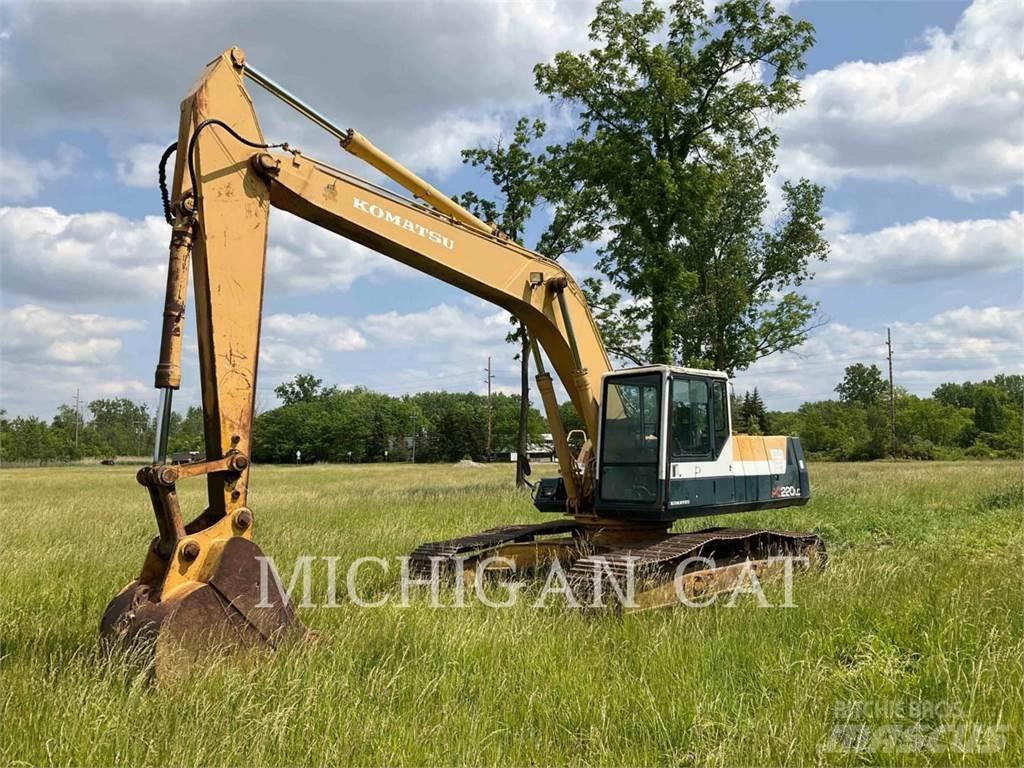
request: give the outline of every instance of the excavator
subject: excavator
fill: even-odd
[[[810,533],[718,527],[672,534],[673,522],[684,518],[806,504],[811,494],[799,438],[734,434],[727,375],[719,372],[660,364],[614,370],[582,291],[562,264],[522,247],[389,157],[354,129],[342,129],[249,64],[243,51],[235,46],[211,61],[182,103],[178,137],[160,163],[165,212],[172,227],[156,387],[160,392],[153,463],[140,469],[137,481],[147,489],[158,527],[137,578],[112,599],[101,621],[101,637],[108,646],[145,644],[159,659],[215,647],[277,647],[305,631],[253,537],[256,516],[247,503],[269,215],[271,207],[285,211],[508,310],[526,326],[533,342],[537,386],[553,438],[559,474],[539,480],[534,490],[534,506],[555,516],[548,522],[508,525],[454,539],[424,544],[409,555],[412,570],[419,573],[452,573],[466,579],[512,567],[526,572],[557,560],[581,594],[596,595],[594,574],[621,574],[631,568],[644,575],[631,610],[677,604],[679,595],[709,595],[730,587],[745,572],[770,572],[786,555],[819,565],[825,560],[822,539]],[[333,136],[346,151],[368,163],[417,198],[410,199],[283,145],[265,142],[246,82],[251,81]],[[180,387],[182,339],[190,268],[194,287],[206,458],[186,465],[166,463],[172,392]],[[196,477],[206,480],[208,506],[187,523],[176,491],[179,482]],[[583,422],[582,434],[566,433],[549,367],[556,374]],[[166,188],[165,164],[175,152],[171,191]],[[280,600],[266,601],[269,580],[274,580]]]

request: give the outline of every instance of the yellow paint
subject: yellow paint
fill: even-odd
[[[785,457],[787,448],[787,436],[767,436],[733,435],[732,440],[733,460],[746,462],[759,461],[771,461],[771,449],[781,450]]]
[[[195,583],[206,583],[212,576],[219,562],[222,551],[228,540],[233,537],[252,539],[252,524],[244,531],[240,531],[231,517],[225,517],[204,530],[187,536],[179,542],[168,566],[162,590],[162,600],[176,597],[176,591],[184,589],[190,592]],[[186,561],[181,555],[183,547],[190,541],[198,544],[200,548],[199,556],[192,562]]]

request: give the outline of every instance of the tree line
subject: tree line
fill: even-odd
[[[256,416],[253,433],[253,459],[261,463],[294,463],[299,451],[303,462],[348,462],[409,461],[426,462],[455,462],[465,458],[487,461],[488,397],[471,393],[431,392],[393,397],[362,387],[344,390],[327,386],[310,374],[301,374],[275,389],[282,405]],[[981,382],[943,383],[927,398],[895,389],[895,458],[911,459],[1009,458],[1022,456],[1022,426],[1024,419],[1024,375],[997,375]],[[877,460],[892,455],[888,387],[877,366],[850,365],[836,388],[837,399],[805,403],[794,411],[768,411],[757,389],[732,399],[734,433],[798,435],[809,458],[842,461]],[[75,430],[76,410],[63,404],[50,422],[36,417],[10,418],[0,411],[0,462],[39,462],[149,455],[154,440],[154,416],[147,407],[124,398],[93,400]],[[494,394],[491,399],[491,454],[515,451],[518,440],[520,403],[518,395]],[[173,413],[168,447],[171,452],[203,451],[202,411],[193,406],[183,414]],[[550,428],[543,415],[530,405],[527,434],[535,445]],[[582,423],[568,401],[559,408],[566,429],[582,429]]]
[[[304,373],[274,390],[283,404],[258,416],[254,426],[253,457],[257,462],[294,462],[299,451],[303,461],[358,462],[409,461],[414,455],[417,462],[455,462],[466,458],[479,461],[488,459],[488,414],[490,410],[490,455],[514,451],[518,441],[520,404],[518,395],[494,394],[491,398],[473,393],[430,392],[393,397],[362,387],[344,390],[323,386],[322,381]],[[528,405],[527,434],[529,443],[538,443],[548,424],[538,411]]]
[[[794,412],[768,412],[765,417],[765,428],[772,433],[799,435],[805,451],[813,458],[847,461],[880,459],[890,455],[906,459],[1015,458],[1024,456],[1024,438],[1022,416],[1024,409],[1024,376],[1001,374],[980,382],[944,383],[934,390],[931,397],[918,397],[898,387],[894,390],[894,429],[890,415],[889,390],[878,366],[859,363],[846,368],[844,379],[835,387],[839,399],[805,403]]]
[[[480,461],[487,460],[488,410],[491,424],[490,454],[515,451],[519,429],[519,396],[496,393],[491,398],[471,393],[430,392],[394,397],[359,387],[344,390],[323,385],[320,379],[303,373],[275,389],[282,406],[257,415],[253,430],[253,459],[258,462],[294,463],[299,452],[303,462],[366,462],[411,460],[414,450],[416,462],[454,462],[467,458]],[[35,416],[10,418],[0,410],[0,462],[54,462],[150,455],[155,439],[155,415],[148,407],[125,398],[92,400],[81,415],[71,405],[62,405],[50,422]],[[169,453],[204,452],[202,410],[194,405],[183,414],[172,412],[168,445]],[[547,430],[547,422],[535,408],[528,407],[527,440],[536,445]]]

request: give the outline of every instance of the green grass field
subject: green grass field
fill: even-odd
[[[105,661],[97,649],[97,622],[110,596],[135,575],[155,527],[145,494],[127,467],[0,471],[0,763],[6,765],[225,765],[314,764],[487,765],[1024,764],[1024,607],[1021,467],[1017,463],[812,464],[813,501],[802,508],[686,522],[682,529],[725,524],[816,531],[830,547],[829,568],[796,582],[794,609],[760,609],[751,597],[727,607],[584,617],[563,606],[535,609],[525,600],[512,609],[433,609],[422,599],[408,607],[307,609],[301,617],[319,639],[301,651],[269,658],[236,659],[173,687],[155,689],[130,667]],[[257,518],[256,540],[288,573],[298,555],[339,556],[343,565],[362,555],[398,556],[420,543],[511,522],[547,519],[510,487],[512,468],[377,466],[255,467],[250,501]],[[910,726],[916,722],[933,736],[917,748],[903,736],[858,754],[828,747],[837,725]],[[1000,737],[990,753],[979,754],[935,735],[941,726],[989,728]],[[190,481],[182,493],[188,513],[202,509],[202,482]],[[398,574],[364,580],[375,595],[397,593]],[[909,716],[920,706],[931,708],[922,718]]]

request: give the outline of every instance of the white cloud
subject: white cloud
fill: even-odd
[[[1024,213],[1012,212],[1006,219],[985,219],[956,222],[926,218],[907,224],[900,224],[867,234],[838,233],[831,237],[832,250],[828,262],[818,269],[819,279],[835,281],[910,283],[952,278],[986,272],[1020,271],[1024,264]]]
[[[334,372],[340,370],[349,378],[355,364],[350,353],[373,349],[372,363],[358,381],[377,390],[392,394],[440,389],[456,391],[479,390],[482,386],[487,357],[494,355],[495,392],[517,388],[518,373],[511,359],[513,352],[504,339],[509,329],[508,314],[484,302],[468,299],[463,306],[440,304],[419,312],[374,314],[358,319],[309,313],[276,313],[265,318],[262,328],[261,359],[261,390],[268,398],[275,384],[300,372],[311,371],[332,383],[338,383]]]
[[[301,314],[274,314],[264,320],[263,331],[270,336],[295,339],[305,338],[318,340],[326,348],[336,351],[352,351],[366,348],[367,344],[365,338],[353,328],[347,318],[339,317],[325,317],[310,313]]]
[[[114,148],[140,139],[156,145],[171,141],[177,133],[178,105],[206,63],[230,44],[243,45],[251,63],[345,127],[352,126],[397,157],[409,158],[425,138],[444,152],[449,124],[437,119],[520,109],[544,101],[534,92],[532,65],[563,49],[585,44],[593,0],[506,0],[499,2],[442,1],[429,3],[318,3],[300,20],[292,4],[235,5],[186,3],[65,5],[23,4],[12,9],[4,60],[5,110],[22,118],[8,127],[9,141],[65,129],[69,124],[106,134]],[[187,29],[173,46],[153,45],[153,30]],[[299,128],[274,136],[315,152],[316,147],[303,146]],[[266,128],[280,125],[259,103]],[[435,135],[425,135],[421,129],[436,122]],[[301,120],[290,114],[290,125],[301,126]]]
[[[130,146],[126,149],[119,149],[116,162],[116,173],[120,182],[131,187],[151,189],[155,188],[157,181],[159,161],[165,147],[156,144],[146,143],[141,143]],[[173,157],[168,166],[168,184],[173,170]]]
[[[120,369],[119,359],[123,346],[123,334],[143,329],[143,324],[135,320],[95,314],[68,314],[31,304],[0,310],[0,406],[15,413],[28,412],[45,416],[57,403],[70,401],[76,387],[80,388],[86,400],[96,397],[121,396],[147,397],[153,391]]]
[[[974,0],[951,34],[929,29],[922,50],[882,64],[854,60],[810,75],[803,80],[804,106],[782,118],[780,162],[785,177],[804,175],[830,185],[846,178],[903,179],[944,187],[963,198],[1005,194],[1024,179],[1024,60],[1020,55],[1020,41],[1024,36],[1024,4],[1002,0]]]
[[[269,393],[274,383],[304,371],[312,371],[334,384],[333,371],[340,370],[351,377],[352,365],[350,353],[373,349],[373,363],[358,380],[374,389],[392,394],[440,389],[456,391],[479,390],[482,385],[487,357],[494,355],[495,391],[516,389],[518,377],[512,357],[513,351],[504,340],[510,327],[506,312],[484,302],[468,299],[464,305],[439,304],[422,311],[408,313],[390,312],[370,315],[359,319],[310,313],[271,315],[264,320],[261,350],[262,391]]]
[[[921,330],[925,335],[914,337],[910,346],[947,346],[943,356],[948,359],[961,359],[968,355],[982,353],[1000,354],[997,349],[1004,344],[1017,344],[1016,355],[1024,354],[1024,308],[1012,308],[990,307],[978,309],[965,306],[946,311],[934,317],[927,326],[898,324],[898,327],[911,331]],[[949,340],[958,337],[961,343],[950,346]]]
[[[1024,307],[975,307],[965,306],[942,312],[922,322],[895,322],[891,324],[894,353],[895,383],[918,395],[928,395],[938,384],[948,381],[980,380],[998,373],[1024,373]],[[884,326],[868,329],[833,322],[817,333],[797,350],[760,361],[736,378],[737,391],[758,387],[770,409],[794,408],[804,401],[833,398],[833,387],[841,380],[845,366],[860,362],[886,368],[886,334]]]
[[[287,373],[296,373],[319,368],[324,363],[324,352],[348,352],[366,349],[368,345],[366,338],[354,327],[349,319],[344,317],[327,317],[311,313],[294,314],[280,313],[267,316],[262,323],[261,366],[272,371]]]
[[[65,144],[57,146],[56,159],[38,159],[30,160],[14,150],[0,150],[0,198],[18,202],[34,199],[49,183],[65,177],[71,173],[74,165],[81,155],[78,150]]]
[[[488,357],[492,358],[493,391],[518,390],[518,364],[512,358],[517,350],[504,340],[511,327],[508,313],[483,300],[468,298],[457,304],[442,303],[421,311],[407,313],[391,312],[367,316],[360,321],[359,328],[372,340],[380,358],[390,363],[386,375],[371,375],[365,383],[390,395],[431,390],[486,392],[485,375]]]
[[[443,117],[419,130],[411,143],[413,148],[403,156],[403,162],[424,171],[433,171],[443,176],[461,165],[461,149],[482,145],[488,146],[502,131],[502,122],[498,115],[485,115],[479,118],[454,113]]]
[[[27,304],[10,309],[0,310],[0,347],[6,361],[21,362],[42,362],[66,364],[105,364],[113,361],[122,348],[120,334],[129,331],[139,330],[145,326],[139,321],[92,314],[66,314],[53,311],[37,305]]]
[[[3,288],[5,293],[38,299],[79,304],[116,301],[134,301],[140,298],[160,295],[165,280],[169,229],[162,219],[153,216],[140,220],[131,220],[113,213],[63,214],[50,207],[19,208],[0,208],[0,245],[3,255]]]
[[[164,292],[170,229],[159,216],[131,219],[109,212],[64,214],[50,207],[0,207],[0,251],[3,257],[3,292],[39,301],[69,303],[78,305],[159,301]],[[331,232],[281,212],[273,212],[271,218],[268,251],[267,286],[270,293],[306,294],[348,289],[356,280],[380,274],[409,278],[416,272]]]
[[[267,278],[268,291],[296,294],[310,294],[336,290],[348,290],[357,279],[375,276],[411,277],[415,274],[413,270],[332,232],[282,212],[271,212],[269,230]]]
[[[446,304],[441,304],[424,311],[402,314],[395,311],[365,317],[360,323],[360,328],[381,345],[416,347],[438,342],[457,347],[466,344],[489,344],[503,341],[510,328],[507,312],[486,304],[482,312],[471,312],[463,308]]]

